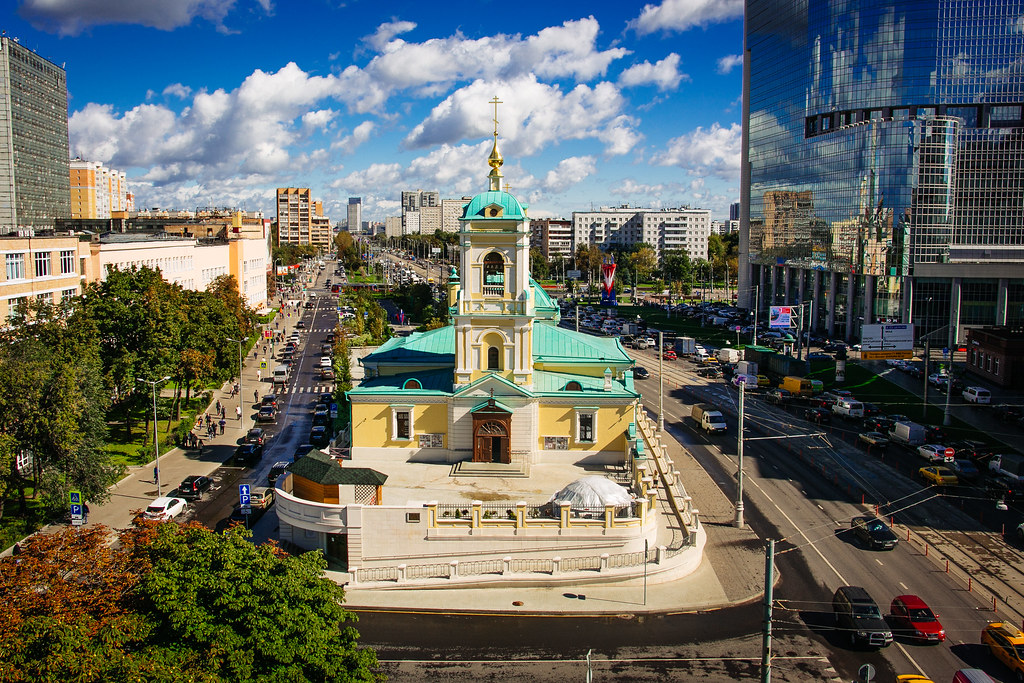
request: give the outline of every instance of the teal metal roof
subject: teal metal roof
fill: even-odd
[[[617,338],[601,338],[552,325],[534,325],[533,330],[533,362],[585,364],[607,363],[620,364],[633,364],[632,360],[625,352]]]
[[[398,395],[419,396],[450,395],[453,387],[453,367],[449,369],[433,370],[382,376],[366,379],[347,393],[351,395]],[[422,389],[404,388],[406,382],[411,379],[419,380]]]
[[[390,339],[375,351],[361,359],[360,363],[415,364],[424,364],[431,365],[446,364],[454,366],[455,352],[454,327],[447,326],[421,333],[414,333],[407,337],[398,337]]]
[[[534,295],[534,303],[537,320],[553,320],[557,322],[560,318],[560,310],[558,306],[539,283],[531,277],[530,280],[530,285],[533,289]]]
[[[606,397],[626,397],[633,398],[641,396],[623,380],[612,379],[610,391],[604,389],[604,377],[596,377],[559,372],[535,370],[533,376],[534,394],[544,396],[580,396],[581,399],[591,397],[601,396]],[[582,391],[566,391],[565,386],[572,381],[579,382]]]
[[[507,192],[490,190],[476,195],[465,207],[461,220],[521,220],[526,218],[525,207],[514,196]],[[502,215],[498,217],[492,217],[485,215],[484,208],[495,204],[501,207]]]
[[[512,413],[513,411],[509,406],[493,399],[490,399],[477,405],[470,410],[470,413],[476,413],[483,410],[490,409],[492,410],[496,408],[508,413]]]

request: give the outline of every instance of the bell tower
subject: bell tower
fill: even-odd
[[[494,107],[494,141],[487,162],[490,168],[487,191],[477,195],[465,206],[460,222],[460,290],[455,302],[453,318],[456,343],[455,387],[463,387],[489,374],[496,374],[515,384],[528,388],[532,386],[532,330],[535,311],[529,273],[529,247],[530,229],[525,207],[510,193],[501,189],[503,158],[498,148],[497,108],[501,101],[496,97],[490,102]]]

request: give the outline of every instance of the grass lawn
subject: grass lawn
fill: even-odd
[[[151,420],[146,428],[146,416],[152,417],[152,403],[134,406],[132,410],[132,428],[130,436],[126,431],[124,412],[112,413],[108,422],[108,435],[104,450],[111,455],[112,462],[124,468],[146,464],[154,458],[154,451],[152,439],[153,428]],[[183,398],[180,418],[168,424],[167,417],[172,410],[172,397],[157,396],[157,412],[160,418],[157,428],[160,444],[161,453],[175,446],[175,433],[179,425],[190,428],[195,423],[196,415],[202,412],[209,404],[211,394],[208,390],[197,396],[193,395],[187,408]]]
[[[26,513],[22,514],[17,491],[12,491],[10,496],[5,500],[4,515],[0,522],[0,548],[7,548],[40,528],[49,521],[43,517],[39,501],[30,499],[26,500]],[[26,489],[26,496],[32,495],[31,489]]]

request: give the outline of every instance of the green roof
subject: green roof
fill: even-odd
[[[632,360],[625,352],[617,338],[602,338],[552,325],[533,325],[533,362],[585,364],[601,363],[632,364]]]
[[[361,363],[380,363],[442,365],[454,365],[455,357],[455,346],[454,327],[448,326],[420,333],[414,333],[407,337],[393,337],[375,351],[361,359]]]
[[[604,377],[597,377],[560,372],[534,370],[533,376],[533,386],[535,394],[549,396],[555,394],[560,396],[603,397],[637,397],[641,395],[633,389],[632,383],[624,380],[612,379],[611,389],[605,391],[604,384]],[[565,387],[571,380],[580,383],[581,391],[566,391]]]
[[[560,319],[560,310],[557,304],[554,303],[550,296],[538,282],[531,277],[530,284],[533,289],[534,295],[534,303],[537,320],[552,320],[556,321]]]
[[[524,206],[514,196],[507,192],[491,190],[478,194],[465,206],[461,220],[522,220],[526,218]],[[502,215],[498,217],[490,217],[485,215],[484,208],[495,204],[502,208]]]
[[[348,392],[348,394],[367,395],[392,394],[399,391],[404,394],[421,396],[434,395],[448,395],[452,392],[454,378],[452,369],[429,370],[393,375],[386,375],[362,380],[359,385]],[[405,384],[409,379],[414,379],[420,382],[422,389],[405,388]]]
[[[317,449],[313,451],[293,463],[286,468],[295,475],[323,485],[371,485],[376,486],[383,485],[387,479],[387,475],[368,468],[342,467],[340,463]]]

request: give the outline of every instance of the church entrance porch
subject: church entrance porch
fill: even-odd
[[[473,462],[484,463],[502,463],[507,464],[511,462],[511,411],[492,399],[472,410],[473,420]]]

